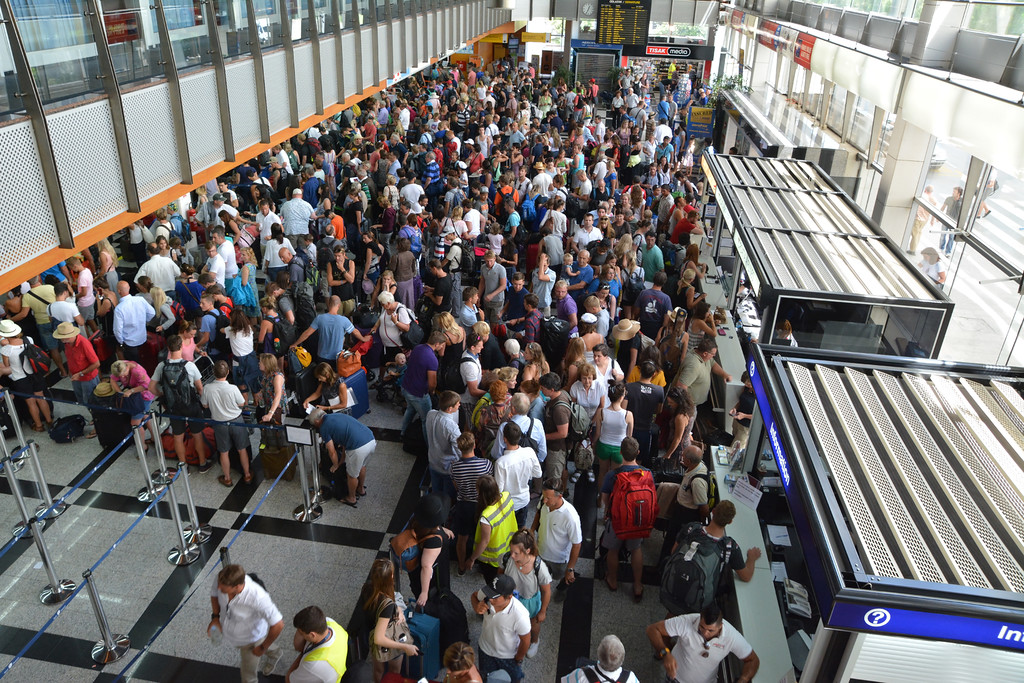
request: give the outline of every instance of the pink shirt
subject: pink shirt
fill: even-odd
[[[194,337],[188,338],[182,337],[182,356],[185,360],[194,362],[195,358],[195,351],[196,345]]]

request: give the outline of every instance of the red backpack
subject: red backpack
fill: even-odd
[[[610,513],[612,528],[618,538],[622,540],[648,537],[653,529],[659,510],[655,483],[651,471],[643,467],[616,474],[612,492]]]

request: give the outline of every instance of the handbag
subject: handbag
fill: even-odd
[[[344,353],[338,356],[337,361],[337,374],[341,377],[348,377],[359,371],[362,367],[361,359],[362,355],[359,351],[355,351],[351,353]]]
[[[115,404],[118,409],[132,416],[142,414],[144,410],[145,403],[141,393],[135,393],[126,396],[118,392]]]
[[[400,608],[394,601],[384,600],[377,611],[377,619],[379,620],[383,611],[387,608],[389,604],[394,605],[395,610],[385,630],[385,637],[398,642],[412,642],[412,637],[408,623],[400,618]],[[394,651],[390,648],[377,645],[373,642],[374,638],[376,623],[370,629],[370,638],[374,660],[384,662],[390,661],[402,655],[401,651]]]

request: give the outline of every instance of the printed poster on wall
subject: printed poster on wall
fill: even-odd
[[[815,37],[804,33],[800,33],[796,40],[793,59],[799,65],[807,69],[811,69],[811,60],[813,49],[816,39]]]
[[[713,134],[713,129],[714,109],[703,107],[690,107],[688,117],[686,130],[688,136],[694,136],[702,139],[707,138],[711,138]]]
[[[103,16],[108,44],[112,45],[119,43],[134,41],[139,38],[138,15],[135,11],[116,11],[114,12],[105,12]]]

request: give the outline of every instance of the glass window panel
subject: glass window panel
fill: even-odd
[[[847,91],[839,85],[833,88],[832,96],[828,104],[828,108],[826,118],[826,125],[837,133],[841,133],[846,104]]]
[[[870,141],[875,107],[863,97],[856,96],[855,102],[847,136],[848,141],[855,147],[863,152],[867,152]]]
[[[810,80],[810,84],[806,95],[803,99],[803,105],[806,111],[816,118],[821,105],[824,89],[824,79],[818,74],[804,70]]]
[[[203,14],[203,8],[198,0],[165,0],[163,8],[172,46],[176,66],[179,72],[185,71],[211,63],[209,48],[208,33]],[[157,10],[153,10],[155,23],[155,14]]]
[[[966,24],[966,28],[990,34],[1018,36],[1024,33],[1024,5],[983,4],[970,2]]]
[[[370,10],[369,0],[357,0],[358,20],[358,25],[363,26],[368,25],[370,22],[369,8]]]
[[[4,87],[0,88],[0,121],[7,121],[25,112],[23,100],[16,96],[18,89],[16,76],[11,66],[11,71],[3,75],[3,83]],[[0,31],[0,61],[5,64],[13,65],[13,55],[6,37],[6,31]]]
[[[892,131],[894,127],[896,118],[895,114],[886,112],[886,117],[881,130],[879,144],[876,151],[875,160],[876,164],[884,167],[888,147],[890,142]]]
[[[977,216],[971,229],[971,234],[982,241],[992,250],[1019,272],[1024,271],[1024,230],[1021,226],[1020,216],[1024,214],[1024,182],[1016,178],[1015,174],[992,168],[987,181],[982,183],[981,202]]]
[[[253,0],[256,20],[258,38],[260,45],[263,49],[281,45],[283,37],[281,20],[276,0]]]

